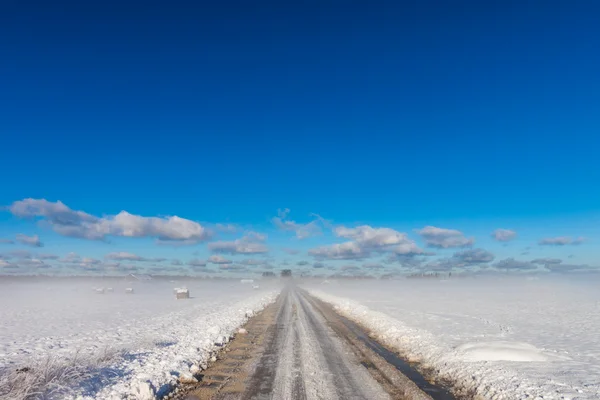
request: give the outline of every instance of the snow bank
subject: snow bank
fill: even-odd
[[[500,278],[418,282],[410,281],[343,283],[328,286],[316,285],[307,287],[312,294],[334,305],[340,313],[366,326],[378,340],[406,355],[409,360],[420,363],[439,377],[457,382],[462,392],[475,392],[485,399],[600,399],[600,311],[600,293],[597,289],[599,281],[587,282],[559,281],[542,278],[534,280]]]
[[[253,296],[224,308],[204,312],[196,318],[189,319],[189,314],[169,317],[169,326],[163,328],[163,343],[146,349],[140,349],[121,358],[111,367],[121,371],[125,378],[107,386],[97,393],[91,395],[78,397],[78,399],[117,399],[129,394],[134,394],[137,400],[150,400],[170,392],[176,385],[178,381],[192,381],[195,374],[205,366],[216,350],[228,341],[238,328],[247,321],[249,315],[261,310],[275,299],[278,293],[274,291],[270,293]],[[79,392],[85,394],[85,387]]]
[[[169,392],[177,381],[191,374],[211,357],[214,350],[251,316],[274,300],[279,291],[275,284],[257,291],[250,288],[241,291],[238,285],[228,282],[184,282],[195,294],[187,301],[178,301],[174,298],[171,282],[134,282],[110,283],[116,288],[115,292],[99,296],[90,287],[90,282],[32,283],[0,284],[0,360],[0,373],[28,366],[32,370],[26,374],[35,374],[51,359],[52,365],[71,364],[77,359],[77,367],[71,370],[69,385],[57,385],[58,392],[46,398],[119,399],[129,396],[138,399],[154,398],[155,394]],[[136,295],[132,296],[125,293],[126,286],[134,288]],[[17,399],[11,394],[4,398]]]

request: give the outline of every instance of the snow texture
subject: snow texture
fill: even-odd
[[[173,295],[173,283],[150,281],[110,281],[114,291],[98,296],[96,289],[107,284],[97,280],[54,280],[7,281],[0,283],[0,374],[20,368],[40,365],[52,358],[53,365],[62,359],[67,362],[76,356],[78,360],[92,360],[111,353],[108,362],[92,364],[92,370],[86,370],[85,379],[65,386],[69,391],[55,394],[54,398],[107,399],[133,398],[138,399],[153,399],[171,391],[176,382],[188,378],[213,356],[213,352],[233,334],[248,318],[274,300],[280,289],[270,284],[257,291],[238,282],[214,282],[200,281],[180,282],[190,289],[192,297],[185,301],[177,301]],[[125,288],[134,288],[134,294],[126,294]]]
[[[332,282],[328,285],[305,285],[312,294],[334,305],[340,313],[366,326],[379,340],[440,377],[456,382],[462,393],[475,393],[486,399],[600,399],[600,293],[598,276],[585,279],[543,277],[534,279],[516,278],[480,278],[441,280],[404,280],[381,282]]]

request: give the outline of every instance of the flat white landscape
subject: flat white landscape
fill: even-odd
[[[304,285],[311,293],[336,306],[339,312],[365,325],[384,343],[408,355],[410,359],[436,371],[439,376],[453,381],[466,390],[475,391],[485,399],[600,399],[600,279],[596,274],[584,277],[562,276],[518,277],[485,277],[455,278],[448,280],[426,279],[411,279],[392,281],[334,281],[327,284],[308,283]]]
[[[312,294],[335,305],[339,312],[363,324],[381,341],[466,391],[475,392],[485,399],[600,399],[600,278],[596,276],[547,276],[533,277],[473,277],[445,279],[412,279],[388,281],[332,281],[326,285],[316,281],[302,283]],[[57,382],[50,387],[51,398],[120,399],[129,396],[138,399],[149,399],[172,390],[178,378],[207,362],[218,343],[224,341],[251,315],[275,299],[280,290],[279,283],[260,282],[260,288],[234,281],[145,281],[86,279],[29,279],[3,279],[0,286],[0,375],[29,366],[37,373],[47,360],[52,360],[51,369],[75,360],[85,367],[85,373],[67,385]],[[174,288],[188,287],[191,299],[175,300]],[[1,399],[19,399],[13,394],[0,393]],[[134,294],[126,294],[126,288],[134,288]],[[104,294],[97,294],[97,288],[104,288]]]
[[[191,366],[207,361],[217,342],[224,340],[253,313],[261,309],[275,298],[280,288],[261,282],[260,289],[235,281],[147,281],[87,279],[28,279],[7,279],[0,282],[0,370],[4,373],[23,367],[38,368],[50,359],[59,364],[77,358],[78,362],[91,364],[83,380],[64,388],[57,384],[54,397],[63,398],[79,395],[85,398],[110,399],[133,393],[138,398],[151,398],[152,392],[169,390],[179,374],[188,373]],[[174,288],[188,287],[191,299],[175,300]],[[0,398],[14,398],[14,394],[0,393]],[[133,288],[134,294],[126,294],[126,288]],[[98,288],[104,288],[104,294],[96,293]]]

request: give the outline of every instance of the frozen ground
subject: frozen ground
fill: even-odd
[[[326,284],[308,283],[304,285],[314,295],[337,306],[341,313],[364,324],[382,341],[408,355],[411,359],[437,371],[439,375],[457,382],[466,390],[475,390],[485,399],[600,399],[600,280],[592,275],[588,279],[560,277],[516,278],[471,278],[447,280],[424,280],[337,282]]]
[[[100,399],[115,399],[134,392],[138,398],[143,398],[153,390],[167,390],[178,374],[187,373],[192,363],[201,364],[215,347],[214,343],[228,336],[254,312],[261,309],[275,298],[280,289],[263,283],[258,290],[235,281],[192,281],[188,282],[146,281],[54,280],[4,281],[0,285],[0,372],[13,371],[18,367],[38,365],[45,360],[70,360],[76,353],[79,361],[103,359],[101,363],[95,362],[83,381],[71,386],[71,394],[78,394]],[[172,289],[185,286],[190,289],[191,299],[176,300]],[[97,287],[105,287],[105,294],[95,293]],[[134,294],[125,294],[127,287],[134,288]],[[61,392],[58,399],[68,396]],[[108,292],[107,287],[112,287],[115,292]]]

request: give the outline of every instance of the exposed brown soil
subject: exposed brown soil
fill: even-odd
[[[265,346],[272,341],[276,327],[273,322],[280,307],[281,298],[250,319],[243,327],[247,332],[246,334],[236,334],[233,340],[229,342],[219,354],[217,361],[211,365],[203,374],[199,383],[182,387],[181,394],[173,398],[185,400],[219,400],[252,398],[243,395],[248,391],[247,383],[250,376],[257,371],[261,374],[259,361],[265,352]],[[266,381],[271,380],[266,375]]]
[[[291,363],[294,374],[288,381],[289,393],[284,400],[323,398],[313,391],[307,394],[305,383],[309,375],[303,376],[303,357],[296,353],[303,345],[303,339],[292,326],[298,323],[298,315],[302,314],[302,324],[320,337],[321,351],[326,359],[323,373],[326,380],[333,377],[338,399],[369,399],[369,394],[358,394],[365,388],[355,374],[349,374],[340,364],[348,363],[365,368],[368,373],[364,376],[369,379],[369,375],[378,383],[391,400],[422,400],[433,399],[364,342],[364,332],[357,334],[356,327],[351,327],[329,305],[309,296],[306,292],[294,288],[282,293],[276,302],[249,320],[245,326],[246,334],[239,334],[223,348],[215,362],[202,375],[199,382],[181,387],[177,395],[170,397],[176,400],[274,399],[276,376],[284,367],[281,363],[282,351],[287,351],[288,369]],[[294,345],[286,347],[282,343],[291,341]],[[339,346],[332,343],[341,343],[342,352]]]

